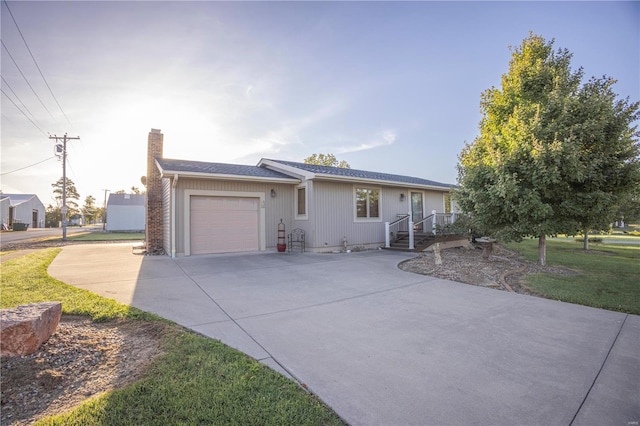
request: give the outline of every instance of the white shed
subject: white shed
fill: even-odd
[[[110,194],[107,202],[106,231],[145,231],[145,213],[146,195],[142,194]]]
[[[44,227],[45,221],[45,208],[43,204],[35,194],[2,194],[0,201],[0,210],[2,225],[6,225],[11,228],[15,222],[26,224],[31,228],[39,228]]]

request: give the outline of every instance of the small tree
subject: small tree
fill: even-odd
[[[45,227],[50,228],[57,228],[61,222],[62,218],[60,206],[54,206],[50,204],[45,208]]]
[[[66,191],[67,217],[68,217],[79,212],[79,208],[78,203],[80,196],[77,190],[73,181],[67,177],[66,180]],[[63,178],[60,178],[59,180],[52,184],[54,197],[56,200],[59,207],[62,207],[63,187]]]
[[[314,154],[304,159],[304,163],[324,166],[344,168],[350,168],[350,165],[344,160],[340,161],[339,162],[333,154]]]
[[[568,177],[570,189],[565,196],[564,204],[573,211],[584,236],[584,249],[588,250],[589,230],[606,231],[616,218],[619,206],[632,199],[631,195],[640,185],[640,162],[638,158],[637,132],[632,123],[639,118],[638,103],[632,104],[627,100],[619,100],[612,89],[615,80],[608,78],[597,79],[593,78],[580,89],[567,107],[568,137],[574,148],[579,167],[575,175]]]
[[[85,198],[84,204],[82,208],[82,215],[84,216],[87,223],[94,223],[98,212],[98,208],[95,204],[96,201],[94,197],[90,195]]]

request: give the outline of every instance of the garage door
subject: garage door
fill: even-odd
[[[252,251],[259,250],[259,198],[204,196],[190,196],[190,248],[191,254],[201,254],[235,252]]]

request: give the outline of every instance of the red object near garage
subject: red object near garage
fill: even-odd
[[[282,219],[278,225],[278,234],[277,251],[280,252],[285,252],[286,250],[285,235],[285,226]]]

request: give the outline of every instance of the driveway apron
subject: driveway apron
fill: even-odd
[[[129,244],[66,246],[48,270],[57,279],[157,314],[238,349],[307,386],[351,425],[456,425],[460,424],[503,425],[521,424],[542,425],[629,425],[640,420],[640,317],[463,284],[400,271],[397,264],[413,255],[384,251],[345,254],[283,253],[267,252],[244,254],[195,256],[174,259],[164,256],[133,255]]]

